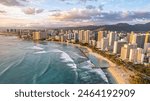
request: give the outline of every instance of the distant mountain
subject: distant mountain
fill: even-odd
[[[99,26],[99,28],[95,30],[103,30],[116,31],[124,31],[128,32],[135,31],[150,31],[150,23],[142,24],[128,25],[130,24],[124,23],[120,23],[113,25],[109,25]]]
[[[120,23],[112,25],[108,25],[94,26],[93,25],[80,27],[68,27],[70,28],[66,27],[63,29],[79,29],[88,30],[86,29],[98,31],[102,30],[115,31],[124,31],[128,32],[135,31],[135,32],[142,31],[150,31],[150,22],[145,24],[140,24],[130,25],[126,23]]]

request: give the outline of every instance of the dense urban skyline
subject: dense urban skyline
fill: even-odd
[[[149,0],[97,0],[47,0],[0,0],[0,27],[30,27],[34,26],[51,27],[71,26],[75,26],[96,25],[112,24],[119,23],[130,23],[128,24],[145,23],[150,22],[150,11],[149,13],[150,5]]]

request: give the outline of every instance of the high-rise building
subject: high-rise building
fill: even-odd
[[[80,30],[79,33],[79,42],[82,42],[84,38],[84,30]]]
[[[127,42],[123,40],[118,40],[120,41],[115,41],[114,44],[113,53],[116,54],[120,54],[121,52],[121,47],[123,47],[125,43],[126,45],[127,43]]]
[[[64,42],[67,42],[68,36],[68,34],[64,34],[63,36],[65,36],[63,38]]]
[[[137,45],[129,44],[125,44],[121,49],[121,56],[120,56],[122,60],[125,60],[129,58],[130,53],[130,49],[134,49],[137,48]]]
[[[144,48],[145,38],[146,35],[144,34],[138,33],[140,34],[133,34],[133,32],[130,36],[130,43],[133,44],[137,44],[137,47]]]
[[[109,32],[109,46],[113,46],[114,45],[114,41],[118,40],[117,39],[117,33],[115,32]]]
[[[127,59],[127,55],[128,51],[127,46],[125,48],[125,46],[121,48],[121,54],[120,58],[123,60],[126,60]]]
[[[150,48],[150,43],[145,43],[144,46],[144,53],[147,53],[149,48]]]
[[[132,34],[131,37],[132,37],[131,44],[138,44],[136,43],[137,41],[136,42],[137,38],[137,34]]]
[[[144,53],[144,50],[141,48],[137,48],[137,63],[142,64],[143,64],[144,60],[144,55],[145,57]]]
[[[139,34],[141,35],[137,35],[136,39],[137,47],[144,48],[145,38],[146,35],[144,34]]]
[[[33,40],[42,40],[47,38],[47,36],[46,32],[42,32],[38,31],[37,32],[33,32]]]
[[[71,40],[72,36],[72,33],[68,33],[67,36],[68,36],[68,40]]]
[[[107,37],[109,38],[108,43],[109,41],[109,45],[108,49],[109,51],[113,51],[114,41],[117,41],[117,34],[118,33],[114,32],[110,31],[112,32],[108,32],[108,36]]]
[[[145,43],[150,43],[150,32],[147,32],[145,38]]]
[[[97,41],[101,41],[102,38],[104,38],[104,32],[103,31],[99,31],[98,34],[98,36]]]
[[[79,40],[79,34],[76,32],[74,32],[74,38],[75,42],[78,42]]]
[[[101,50],[102,50],[104,51],[108,49],[108,40],[110,39],[106,38],[102,38],[101,41]]]
[[[60,37],[60,41],[63,42],[64,42],[64,36],[62,34]]]
[[[89,43],[89,39],[90,35],[92,32],[90,30],[86,30],[85,32],[84,30],[83,42],[84,43]]]
[[[148,48],[147,55],[147,56],[149,59],[149,64],[150,62],[150,48]]]
[[[129,43],[132,44],[136,44],[132,42],[134,39],[134,37],[135,33],[132,31],[130,35],[129,33]]]
[[[133,49],[130,49],[129,61],[135,63],[137,62],[137,48]]]
[[[98,39],[98,32],[97,31],[93,31],[93,37],[92,40],[93,38],[96,42]]]

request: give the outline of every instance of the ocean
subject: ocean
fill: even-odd
[[[100,68],[92,68],[97,65],[100,66],[104,66],[102,65],[108,66],[107,62],[103,60],[101,61],[98,60],[94,57],[89,54],[87,58],[83,53],[82,53],[80,49],[75,46],[71,45],[64,44],[52,42],[42,41],[36,42],[23,40],[18,38],[14,36],[2,36],[1,34],[0,39],[0,84],[106,84],[113,83],[109,81],[110,77],[107,76],[107,71]]]

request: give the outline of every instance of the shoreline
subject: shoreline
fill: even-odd
[[[110,73],[118,85],[119,84],[130,84],[130,83],[129,79],[131,74],[135,74],[134,73],[130,71],[125,68],[119,66],[114,63],[108,59],[99,54],[92,51],[92,49],[88,48],[90,47],[79,45],[81,44],[77,44],[62,42],[57,42],[60,43],[70,45],[75,46],[79,48],[86,48],[89,53],[90,54],[94,56],[99,60],[103,60],[102,59],[108,62],[109,66],[107,70],[109,71],[107,72],[111,72]]]
[[[109,71],[107,72],[111,72],[110,73],[115,80],[117,84],[130,84],[130,83],[129,79],[131,74],[132,74],[134,73],[130,71],[124,67],[121,67],[117,65],[108,59],[99,54],[94,52],[88,47],[84,46],[84,48],[85,48],[90,52],[88,53],[96,57],[99,61],[103,59],[104,60],[108,62],[109,66],[107,70]],[[81,44],[80,46],[82,47]]]
[[[110,72],[110,73],[115,81],[116,81],[117,84],[130,84],[129,79],[130,75],[133,74],[133,73],[125,68],[119,67],[121,66],[117,66],[116,64],[112,62],[108,59],[97,53],[92,51],[92,49],[88,48],[90,47],[80,45],[80,44],[69,43],[65,42],[53,41],[49,41],[47,42],[52,42],[64,44],[74,46],[79,48],[83,48],[87,49],[88,53],[96,57],[99,61],[103,59],[103,60],[107,61],[109,65],[108,72]]]

